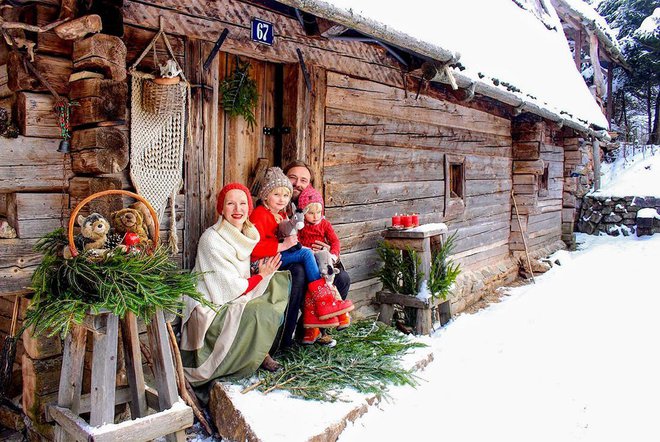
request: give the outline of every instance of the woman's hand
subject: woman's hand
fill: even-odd
[[[284,251],[296,245],[298,242],[297,234],[296,234],[286,237],[283,241],[283,242],[278,244],[278,252]]]
[[[258,270],[258,274],[264,277],[268,276],[275,272],[280,267],[281,263],[281,257],[279,253],[273,257],[265,258],[259,261]]]

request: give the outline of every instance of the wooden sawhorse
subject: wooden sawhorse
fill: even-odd
[[[48,406],[49,417],[60,425],[55,430],[55,441],[146,441],[165,435],[168,441],[185,441],[185,428],[193,425],[193,412],[179,397],[166,325],[162,311],[158,311],[147,326],[156,386],[155,390],[145,385],[136,316],[128,312],[121,321],[116,315],[108,313],[87,316],[83,325],[73,327],[65,341],[57,404]],[[91,381],[91,390],[89,394],[81,395],[85,350],[88,330],[93,334],[93,347]],[[122,342],[125,358],[128,386],[117,388],[116,381],[118,330],[120,323],[122,331]],[[115,405],[129,403],[132,420],[114,425]],[[83,413],[90,413],[89,424],[79,416]],[[148,415],[149,407],[157,412]]]

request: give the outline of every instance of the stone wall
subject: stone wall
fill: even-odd
[[[588,195],[583,198],[580,214],[577,223],[577,231],[592,234],[603,232],[609,235],[618,236],[622,234],[626,236],[632,233],[637,233],[638,228],[637,213],[641,208],[653,208],[660,211],[660,198],[628,196],[624,197],[612,197]],[[652,234],[643,230],[640,234]]]

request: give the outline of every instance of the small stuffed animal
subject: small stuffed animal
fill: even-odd
[[[128,207],[139,211],[142,215],[143,221],[143,225],[147,232],[149,238],[155,238],[155,223],[149,210],[145,204],[141,201],[137,201]]]
[[[325,279],[328,286],[332,286],[336,274],[337,274],[341,271],[334,267],[334,261],[333,257],[329,251],[325,249],[321,250],[315,251],[314,256],[318,266],[321,276]]]
[[[110,230],[110,224],[103,216],[97,213],[92,213],[86,218],[81,215],[78,215],[77,222],[82,232],[74,237],[74,245],[79,251],[103,253],[106,248],[107,237]],[[71,259],[72,255],[68,245],[63,250],[64,259]]]
[[[139,239],[139,246],[151,247],[151,241],[148,236],[143,221],[143,217],[139,210],[128,208],[124,208],[111,214],[112,227],[116,233],[124,236],[128,233],[134,233],[138,235]]]
[[[304,229],[304,216],[306,212],[305,210],[297,209],[294,203],[291,203],[291,209],[293,214],[290,218],[279,223],[278,228],[278,239],[282,240],[289,236],[297,234],[298,231]],[[287,250],[293,251],[298,250],[303,246],[299,243]]]

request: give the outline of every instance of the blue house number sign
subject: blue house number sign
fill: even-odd
[[[254,17],[251,22],[251,39],[257,42],[269,45],[273,45],[274,33],[273,24],[259,19]]]

